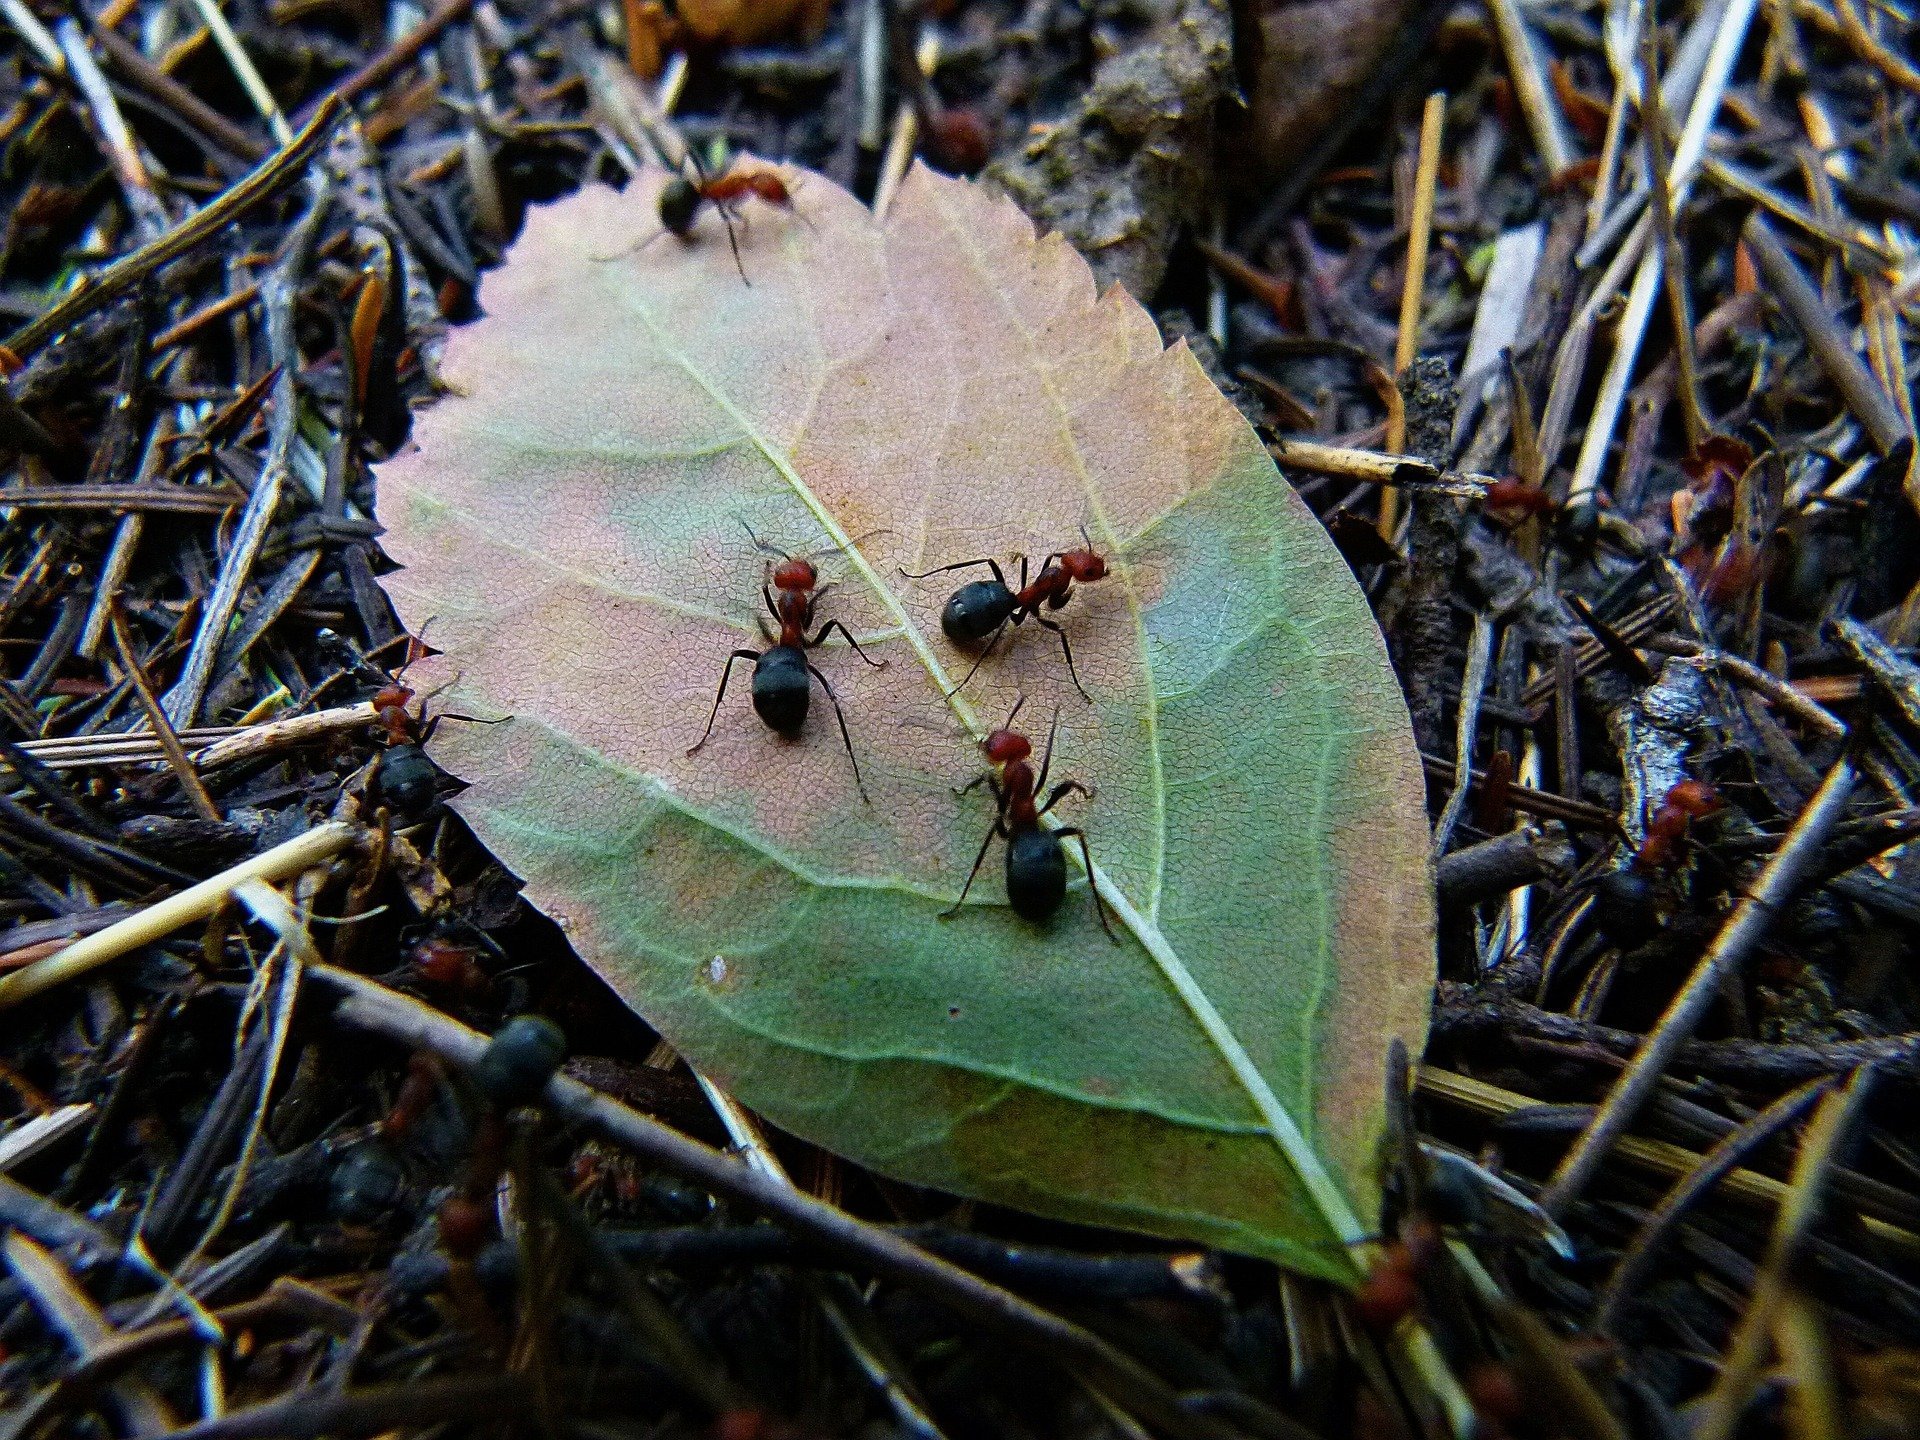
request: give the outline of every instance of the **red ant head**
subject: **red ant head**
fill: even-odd
[[[1029,758],[1032,753],[1031,743],[1025,735],[1013,730],[1004,728],[993,731],[982,743],[982,749],[990,762],[1001,766]]]
[[[1364,1325],[1375,1334],[1386,1334],[1416,1308],[1420,1298],[1418,1281],[1401,1253],[1390,1250],[1353,1296],[1354,1307]]]
[[[391,708],[402,708],[412,700],[415,692],[410,688],[395,682],[379,690],[371,700],[378,712]]]
[[[1669,790],[1665,803],[1672,805],[1693,818],[1703,818],[1713,814],[1722,808],[1723,803],[1715,788],[1705,781],[1690,778],[1680,781]]]
[[[1067,552],[1059,556],[1059,564],[1076,582],[1083,583],[1100,580],[1108,574],[1106,562],[1101,556],[1090,550]]]
[[[476,989],[486,984],[486,977],[475,964],[476,948],[441,937],[428,937],[414,948],[411,958],[421,977],[432,983],[458,989]]]
[[[781,590],[809,590],[815,587],[817,580],[816,568],[807,560],[789,557],[775,567],[772,579],[774,587]]]

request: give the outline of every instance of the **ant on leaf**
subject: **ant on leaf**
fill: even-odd
[[[736,660],[753,660],[752,703],[763,722],[783,736],[792,737],[804,726],[810,707],[810,678],[818,680],[832,704],[861,798],[871,804],[851,743],[843,712],[826,676],[806,658],[806,651],[821,644],[829,633],[837,629],[860,658],[873,668],[883,668],[887,661],[871,659],[841,620],[829,619],[810,637],[806,634],[820,597],[828,587],[820,585],[813,562],[766,543],[745,526],[757,549],[779,558],[771,573],[771,586],[762,583],[765,606],[779,627],[776,639],[760,620],[762,631],[773,643],[764,652],[741,648],[730,652],[705,731],[686,754],[698,752],[709,740]]]
[[[1050,918],[1064,900],[1066,865],[1062,844],[1069,837],[1079,840],[1095,912],[1108,938],[1118,944],[1094,881],[1094,868],[1085,832],[1077,827],[1045,828],[1040,819],[1068,794],[1078,793],[1091,799],[1093,791],[1081,782],[1067,779],[1054,787],[1043,803],[1036,804],[1036,795],[1046,784],[1059,717],[1056,709],[1037,776],[1029,763],[1033,751],[1028,737],[1010,728],[1026,698],[1019,698],[1004,725],[990,733],[980,745],[991,767],[959,790],[964,795],[984,782],[991,787],[998,805],[994,821],[983,841],[960,896],[941,918],[959,913],[995,836],[1006,839],[1006,885],[1009,906],[1022,918],[1037,924]]]
[[[993,580],[971,582],[954,591],[943,610],[941,621],[944,633],[953,644],[963,647],[987,641],[966,676],[948,693],[949,698],[967,685],[1009,626],[1018,627],[1030,618],[1059,637],[1072,681],[1085,699],[1091,699],[1078,677],[1066,631],[1041,612],[1061,609],[1069,602],[1075,585],[1101,580],[1109,573],[1105,559],[1095,551],[1083,525],[1081,549],[1054,552],[1044,557],[1038,574],[1029,582],[1027,557],[1020,554],[1020,589],[1010,588],[998,561],[988,556],[945,565],[920,573],[899,571],[905,578],[914,579],[984,565],[992,572]]]
[[[663,234],[670,233],[683,242],[689,242],[701,208],[711,203],[722,220],[742,282],[751,286],[743,265],[734,223],[740,207],[750,198],[757,198],[805,220],[794,207],[791,188],[780,175],[769,169],[743,169],[735,161],[717,175],[710,175],[691,149],[685,154],[695,173],[693,178],[677,174],[662,187],[657,205]],[[745,215],[739,215],[740,226],[745,228]]]

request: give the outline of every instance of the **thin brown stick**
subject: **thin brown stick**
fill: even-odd
[[[1743,236],[1768,292],[1805,340],[1816,361],[1883,454],[1888,453],[1909,436],[1895,407],[1856,353],[1810,281],[1763,216],[1757,212],[1745,224]]]
[[[1269,451],[1281,463],[1308,471],[1392,487],[1426,489],[1458,498],[1483,499],[1495,477],[1475,473],[1444,470],[1417,456],[1330,445],[1293,437],[1269,445]]]
[[[1701,408],[1693,340],[1693,327],[1686,291],[1687,280],[1670,183],[1669,119],[1662,99],[1658,69],[1658,27],[1648,23],[1642,30],[1642,69],[1643,75],[1642,132],[1651,184],[1651,210],[1663,255],[1662,278],[1674,339],[1674,353],[1678,369],[1676,384],[1689,451],[1697,450],[1709,432]]]
[[[185,121],[231,154],[256,164],[268,155],[268,148],[154,64],[144,53],[110,27],[95,23],[91,34],[111,64],[140,89],[177,112]]]
[[[392,46],[338,84],[317,106],[301,113],[303,128],[327,106],[349,102],[368,91],[379,88],[419,56],[450,25],[466,17],[473,10],[474,0],[447,0]]]
[[[1698,1440],[1730,1440],[1758,1377],[1773,1319],[1789,1292],[1792,1260],[1817,1211],[1839,1148],[1872,1087],[1872,1071],[1862,1069],[1845,1089],[1826,1095],[1807,1129],[1795,1161],[1788,1202],[1779,1211],[1759,1279],[1732,1340],[1717,1381],[1702,1404],[1694,1432]]]
[[[1394,364],[1395,377],[1402,375],[1411,364],[1418,348],[1420,314],[1423,304],[1446,97],[1443,91],[1429,94],[1423,109],[1419,151]],[[1382,492],[1379,526],[1382,535],[1391,543],[1399,520],[1398,498],[1392,490]],[[1389,414],[1385,448],[1392,453],[1405,449],[1406,423],[1404,408]]]
[[[1622,1303],[1644,1282],[1664,1242],[1700,1198],[1774,1137],[1805,1115],[1835,1083],[1830,1076],[1808,1082],[1782,1097],[1714,1145],[1695,1168],[1666,1193],[1640,1226],[1602,1290],[1589,1330],[1604,1335],[1611,1331]]]
[[[134,483],[0,485],[0,507],[40,510],[93,510],[127,512],[157,512],[222,514],[244,504],[246,497],[238,488]]]
[[[205,819],[219,824],[225,818],[201,780],[157,698],[138,656],[119,606],[114,603],[109,605],[109,627],[125,673],[152,728],[154,739],[194,809]]]

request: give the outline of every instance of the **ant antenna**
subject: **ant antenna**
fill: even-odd
[[[778,556],[784,559],[793,558],[791,552],[782,549],[762,539],[752,529],[750,524],[742,518],[741,523],[743,528],[756,548],[765,553]]]
[[[1024,692],[1018,696],[1001,729],[1010,729],[1014,719],[1024,705],[1027,698]]]
[[[1078,528],[1087,549],[1091,551],[1093,547],[1086,523],[1081,522]]]

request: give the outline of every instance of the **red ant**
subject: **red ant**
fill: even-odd
[[[1633,861],[1634,869],[1644,872],[1665,868],[1676,861],[1692,820],[1709,817],[1721,809],[1723,803],[1714,787],[1704,781],[1688,778],[1670,788],[1648,822],[1646,836]]]
[[[1076,826],[1047,830],[1039,820],[1068,794],[1076,792],[1091,799],[1094,791],[1076,780],[1062,781],[1037,807],[1034,799],[1047,780],[1058,719],[1056,710],[1037,777],[1028,761],[1033,753],[1028,737],[1009,728],[1026,698],[1017,700],[1004,725],[987,736],[980,746],[997,773],[985,771],[959,790],[964,795],[983,782],[992,788],[998,807],[994,822],[984,839],[960,896],[941,918],[948,918],[960,910],[996,835],[1007,839],[1006,884],[1009,906],[1025,920],[1043,923],[1059,908],[1065,893],[1066,871],[1062,842],[1070,836],[1079,839],[1096,914],[1109,939],[1119,944],[1093,881],[1094,869],[1085,832]]]
[[[449,713],[428,719],[411,715],[406,708],[416,692],[395,679],[374,694],[375,722],[385,734],[388,747],[381,756],[377,774],[380,791],[402,814],[423,809],[434,797],[437,783],[436,772],[423,747],[442,719],[456,719],[473,723],[500,724],[506,717],[490,719]]]
[[[1387,1334],[1418,1307],[1422,1294],[1422,1282],[1435,1263],[1445,1242],[1440,1227],[1424,1215],[1410,1215],[1402,1224],[1396,1238],[1384,1246],[1378,1259],[1354,1295],[1352,1303],[1363,1323],[1376,1334]]]
[[[1528,516],[1544,514],[1556,508],[1556,502],[1545,488],[1529,484],[1516,478],[1496,480],[1487,487],[1484,499],[1485,509],[1492,512],[1513,511]]]
[[[1441,1173],[1421,1150],[1410,1109],[1411,1064],[1404,1042],[1395,1037],[1388,1046],[1385,1126],[1380,1143],[1383,1235],[1376,1237],[1382,1248],[1352,1299],[1358,1317],[1375,1335],[1385,1335],[1416,1309],[1446,1302],[1451,1285],[1446,1239],[1448,1227],[1472,1229],[1479,1219],[1480,1199],[1454,1175]]]
[[[391,1109],[379,1123],[379,1133],[386,1139],[397,1140],[409,1134],[436,1102],[444,1076],[439,1061],[430,1052],[416,1051],[409,1059],[406,1073]]]
[[[419,811],[433,799],[436,787],[436,773],[422,746],[437,724],[437,720],[421,723],[405,709],[415,694],[410,688],[397,682],[384,686],[373,698],[378,726],[385,732],[389,748],[382,754],[377,772],[382,794],[401,812]]]
[[[669,232],[682,241],[688,241],[702,205],[711,203],[722,218],[736,264],[744,284],[749,284],[741,257],[734,225],[735,209],[753,196],[795,214],[790,187],[782,177],[770,170],[742,170],[735,164],[719,175],[710,177],[690,150],[686,158],[694,165],[696,179],[677,174],[662,187],[657,209],[664,233]]]
[[[477,963],[478,947],[441,936],[429,935],[412,948],[409,959],[418,977],[431,984],[463,994],[478,994],[485,991],[491,983],[485,972]]]
[[[824,587],[819,585],[816,567],[809,561],[781,551],[761,540],[747,529],[757,548],[783,558],[772,570],[771,589],[763,583],[763,600],[779,627],[778,640],[764,651],[737,648],[730,653],[705,732],[687,752],[688,756],[703,748],[710,736],[736,660],[753,660],[752,703],[763,722],[783,736],[793,737],[806,722],[810,705],[809,674],[820,682],[833,707],[862,799],[871,803],[852,748],[842,709],[826,677],[806,658],[805,651],[819,645],[836,628],[860,658],[877,669],[887,662],[870,658],[844,624],[837,619],[827,620],[811,638],[805,635]]]
[[[1078,677],[1065,629],[1040,613],[1042,609],[1059,610],[1070,600],[1074,585],[1101,580],[1109,573],[1105,559],[1094,550],[1083,526],[1084,549],[1051,553],[1043,559],[1039,574],[1029,583],[1027,557],[1020,555],[1020,589],[1011,589],[998,562],[988,556],[951,564],[918,573],[900,571],[905,578],[918,579],[979,565],[988,566],[994,579],[967,583],[954,592],[942,611],[942,629],[950,641],[961,648],[985,639],[987,643],[972,667],[948,696],[964,688],[996,645],[1009,624],[1018,627],[1029,617],[1059,637],[1073,683],[1086,700],[1092,701]]]

